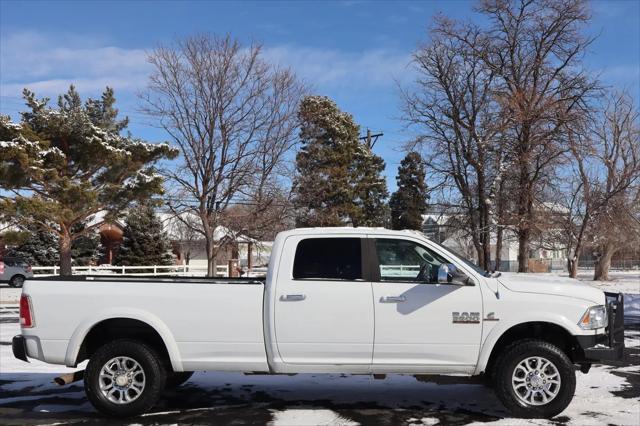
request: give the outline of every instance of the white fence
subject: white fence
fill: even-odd
[[[127,266],[102,265],[98,266],[72,266],[72,273],[75,275],[120,275],[143,276],[206,276],[207,268],[200,266],[201,267],[186,265],[173,265],[165,266],[161,265],[143,266]],[[59,271],[59,266],[53,266],[47,267],[40,266],[32,268],[35,276],[41,277],[58,275]],[[249,271],[244,276],[254,277],[265,276],[267,271],[267,267],[256,267]],[[216,272],[216,277],[229,277],[228,265],[217,265]]]
[[[75,275],[123,275],[146,276],[167,276],[171,275],[190,276],[202,276],[206,275],[206,268],[189,266],[190,265],[173,265],[165,266],[161,265],[143,266],[127,266],[101,265],[99,266],[72,266],[72,273]],[[59,266],[37,266],[39,267],[32,267],[35,276],[47,276],[58,275],[59,271]],[[218,265],[216,271],[216,276],[224,277],[228,276],[228,265]]]
[[[396,277],[411,278],[415,278],[420,271],[421,268],[420,265],[380,265],[380,270],[383,275],[387,277]]]

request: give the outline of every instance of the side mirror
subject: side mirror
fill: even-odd
[[[440,264],[439,269],[438,267],[437,282],[440,283],[448,283],[449,269],[449,268],[447,264]]]
[[[460,285],[464,286],[469,285],[469,278],[463,273],[453,264],[441,264],[438,269],[438,274],[437,281],[438,283]]]

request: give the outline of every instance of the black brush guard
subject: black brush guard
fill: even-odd
[[[622,293],[617,293],[605,292],[608,321],[608,325],[605,330],[605,335],[593,336],[593,339],[585,340],[582,339],[581,345],[583,348],[585,357],[587,361],[614,361],[623,359],[624,347],[624,297]]]

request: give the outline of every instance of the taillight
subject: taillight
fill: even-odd
[[[27,273],[31,273],[32,271],[32,266],[29,264],[27,264],[26,267],[26,271]]]
[[[4,274],[5,266],[4,262],[2,261],[0,261],[0,274]]]
[[[20,307],[19,311],[21,327],[25,328],[29,328],[33,327],[35,323],[34,320],[31,303],[30,297],[22,293],[20,300]]]

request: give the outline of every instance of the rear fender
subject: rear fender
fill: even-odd
[[[85,318],[75,330],[69,342],[65,357],[65,365],[69,367],[75,367],[78,354],[81,346],[85,338],[92,328],[99,323],[106,320],[118,318],[123,318],[137,320],[147,324],[154,329],[159,334],[163,341],[169,355],[173,371],[183,371],[182,364],[178,348],[173,335],[167,326],[156,316],[146,311],[132,308],[120,308],[101,311],[89,317]]]

